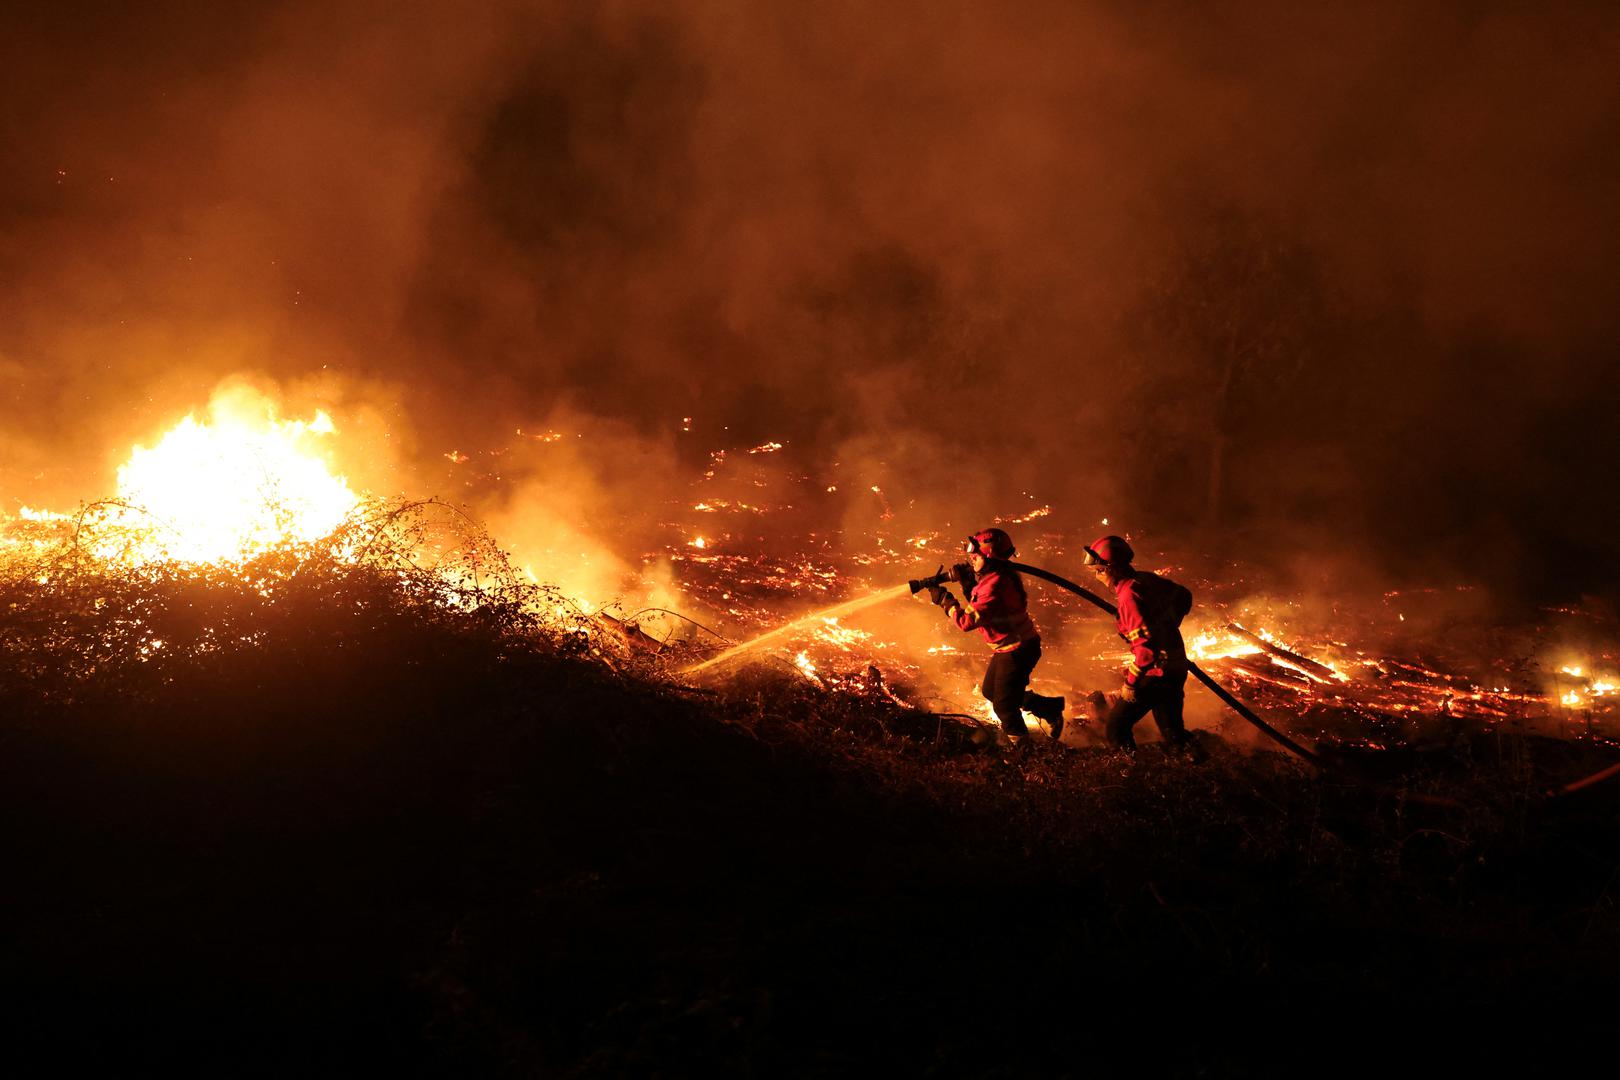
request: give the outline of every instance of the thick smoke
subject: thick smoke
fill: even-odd
[[[882,487],[894,512],[960,525],[1050,501],[1054,529],[1085,529],[1104,516],[1167,549],[1240,556],[1291,575],[1333,561],[1397,579],[1488,577],[1503,586],[1603,593],[1620,580],[1620,547],[1608,527],[1616,318],[1620,21],[1605,5],[1027,4],[143,4],[7,9],[0,54],[0,364],[9,406],[0,426],[0,489],[12,502],[57,503],[98,495],[127,444],[203,404],[219,379],[236,374],[365,403],[367,433],[390,446],[397,489],[471,498],[514,534],[559,535],[551,521],[603,541],[651,528],[716,449],[783,441],[782,469],[860,475],[815,512],[855,529],[870,512],[854,493]],[[515,435],[563,426],[592,440],[564,455]],[[642,574],[638,544],[613,544],[627,574]]]

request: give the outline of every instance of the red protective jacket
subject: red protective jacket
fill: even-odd
[[[1027,595],[1020,576],[1015,572],[988,571],[979,577],[964,606],[952,599],[946,605],[946,615],[963,631],[978,630],[996,652],[1011,651],[1026,641],[1038,638],[1038,632],[1027,611]]]
[[[1179,628],[1181,621],[1191,608],[1192,594],[1184,586],[1150,572],[1137,571],[1116,586],[1119,633],[1131,648],[1132,657],[1127,666],[1125,682],[1134,686],[1139,678],[1163,676],[1168,666],[1185,668],[1187,661],[1185,647]]]

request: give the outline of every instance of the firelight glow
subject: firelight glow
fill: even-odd
[[[202,423],[189,414],[150,448],[137,445],[117,475],[118,499],[152,516],[162,525],[133,553],[138,560],[165,558],[187,563],[213,562],[246,557],[288,542],[310,542],[330,534],[360,502],[343,477],[334,475],[316,449],[316,440],[336,433],[329,415],[318,411],[311,420],[278,420],[267,410],[254,412],[216,400],[210,420]]]

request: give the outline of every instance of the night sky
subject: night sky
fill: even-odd
[[[1168,548],[1210,548],[1260,564],[1331,556],[1400,580],[1481,578],[1524,597],[1612,596],[1620,579],[1614,484],[1620,305],[1620,13],[1611,4],[929,3],[9,3],[0,24],[0,508],[96,497],[126,447],[201,405],[221,377],[246,373],[388,432],[403,486],[434,483],[448,452],[499,449],[516,429],[570,424],[600,444],[572,461],[600,499],[653,506],[720,447],[783,440],[797,468],[866,461],[895,488],[951,497],[964,515],[1001,513],[1028,490],[1085,522],[1107,514]]]

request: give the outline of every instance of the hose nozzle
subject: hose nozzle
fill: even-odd
[[[925,578],[909,580],[907,584],[912,596],[926,589],[942,586],[952,579],[952,571],[940,565],[936,573]]]
[[[925,578],[909,580],[907,584],[912,595],[927,589],[954,582],[963,583],[965,588],[971,589],[974,581],[973,570],[966,564],[958,564],[948,567],[940,566],[936,573]]]

